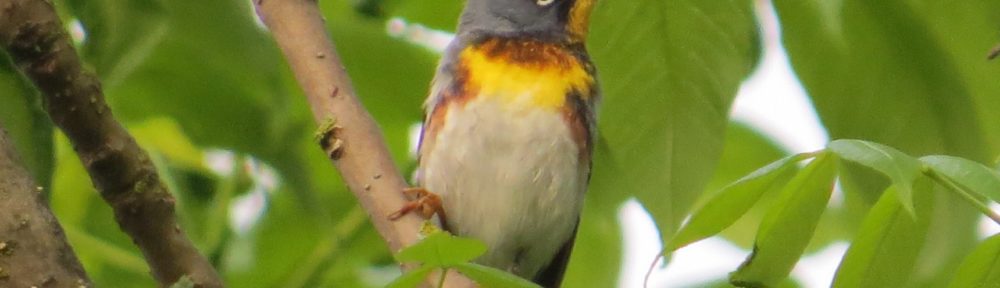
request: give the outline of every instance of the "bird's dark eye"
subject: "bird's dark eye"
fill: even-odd
[[[555,0],[536,0],[536,4],[540,6],[547,6],[555,2]]]

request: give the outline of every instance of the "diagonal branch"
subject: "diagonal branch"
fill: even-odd
[[[378,126],[358,100],[347,74],[326,31],[322,17],[315,0],[255,0],[257,13],[270,30],[306,95],[316,121],[320,126],[319,137],[320,144],[362,206],[393,253],[417,242],[423,219],[413,214],[405,216],[395,221],[389,221],[388,216],[403,206],[407,200],[402,192],[407,186],[391,159]],[[445,287],[471,287],[471,281],[455,273],[449,273]]]
[[[20,71],[29,77],[43,93],[45,108],[53,122],[66,134],[91,177],[93,183],[107,203],[113,207],[117,222],[143,252],[155,278],[164,286],[171,284],[186,275],[199,287],[222,287],[221,282],[213,268],[187,238],[176,222],[173,197],[160,180],[156,170],[146,153],[113,117],[105,101],[99,82],[94,74],[81,69],[81,62],[67,35],[50,1],[40,0],[0,0],[0,46],[7,50]]]
[[[0,283],[14,287],[92,287],[91,283],[68,243],[62,229],[49,209],[41,191],[29,174],[20,164],[11,139],[4,129],[0,126]]]

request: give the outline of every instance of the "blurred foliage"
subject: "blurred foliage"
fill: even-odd
[[[112,110],[149,152],[176,196],[183,228],[215,265],[231,287],[381,287],[399,276],[394,260],[321,151],[311,142],[312,118],[301,92],[272,40],[256,19],[249,1],[115,0],[56,0],[64,22],[82,27],[78,47],[87,65],[101,77]],[[634,197],[653,215],[662,239],[670,239],[694,207],[708,207],[726,185],[789,153],[748,126],[726,121],[739,84],[755,68],[760,48],[753,1],[644,0],[600,1],[595,8],[588,46],[600,73],[603,95],[594,173],[565,286],[570,287],[612,287],[618,284],[623,238],[618,213],[623,202]],[[974,193],[996,197],[990,172],[976,162],[996,168],[1000,147],[1000,63],[984,60],[1000,32],[1000,1],[862,0],[773,0],[790,60],[831,137],[876,141],[910,155],[945,154],[964,158],[919,158]],[[975,234],[978,213],[956,194],[941,192],[929,196],[913,189],[917,223],[908,217],[904,187],[887,188],[890,181],[862,165],[838,164],[845,199],[814,219],[791,219],[817,226],[805,254],[838,240],[857,240],[846,261],[839,283],[876,283],[905,276],[913,287],[966,286],[954,273],[981,279],[996,279],[997,266],[981,254],[998,252],[996,236],[979,245]],[[399,168],[412,169],[415,160],[409,154],[409,129],[421,120],[421,105],[434,70],[437,53],[386,33],[386,20],[396,17],[431,28],[452,31],[463,1],[337,0],[320,2],[330,30],[361,99],[382,127]],[[100,200],[68,142],[54,130],[42,112],[36,91],[0,56],[0,124],[11,132],[23,160],[41,185],[52,187],[51,205],[92,279],[101,287],[154,287],[140,254],[113,221],[110,209]],[[768,190],[754,190],[757,204],[742,213],[709,214],[707,220],[732,224],[720,234],[743,248],[754,247],[759,224],[774,222],[772,207],[791,207],[793,200],[779,192],[793,177],[780,174]],[[892,271],[882,280],[851,273],[858,265],[902,265],[911,272]],[[234,225],[233,212],[260,221]],[[884,239],[900,239],[927,236],[902,246]],[[889,233],[882,229],[890,222],[907,228]],[[697,235],[702,238],[726,227],[715,225]],[[782,286],[798,286],[789,280],[767,279]],[[923,209],[923,202],[934,202],[933,209]]]

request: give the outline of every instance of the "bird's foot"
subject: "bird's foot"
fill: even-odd
[[[403,190],[403,193],[407,195],[410,199],[415,199],[408,202],[399,210],[389,215],[389,220],[396,220],[411,212],[418,211],[420,215],[426,219],[430,219],[437,213],[442,227],[447,227],[445,212],[443,208],[443,204],[440,196],[425,189],[420,187],[411,187]]]

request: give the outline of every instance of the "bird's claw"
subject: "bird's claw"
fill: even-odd
[[[405,188],[403,192],[413,200],[409,201],[399,210],[389,215],[389,220],[396,220],[412,212],[417,211],[420,215],[426,219],[430,219],[437,213],[442,227],[447,227],[445,212],[443,208],[443,204],[440,196],[425,189],[420,187]]]

